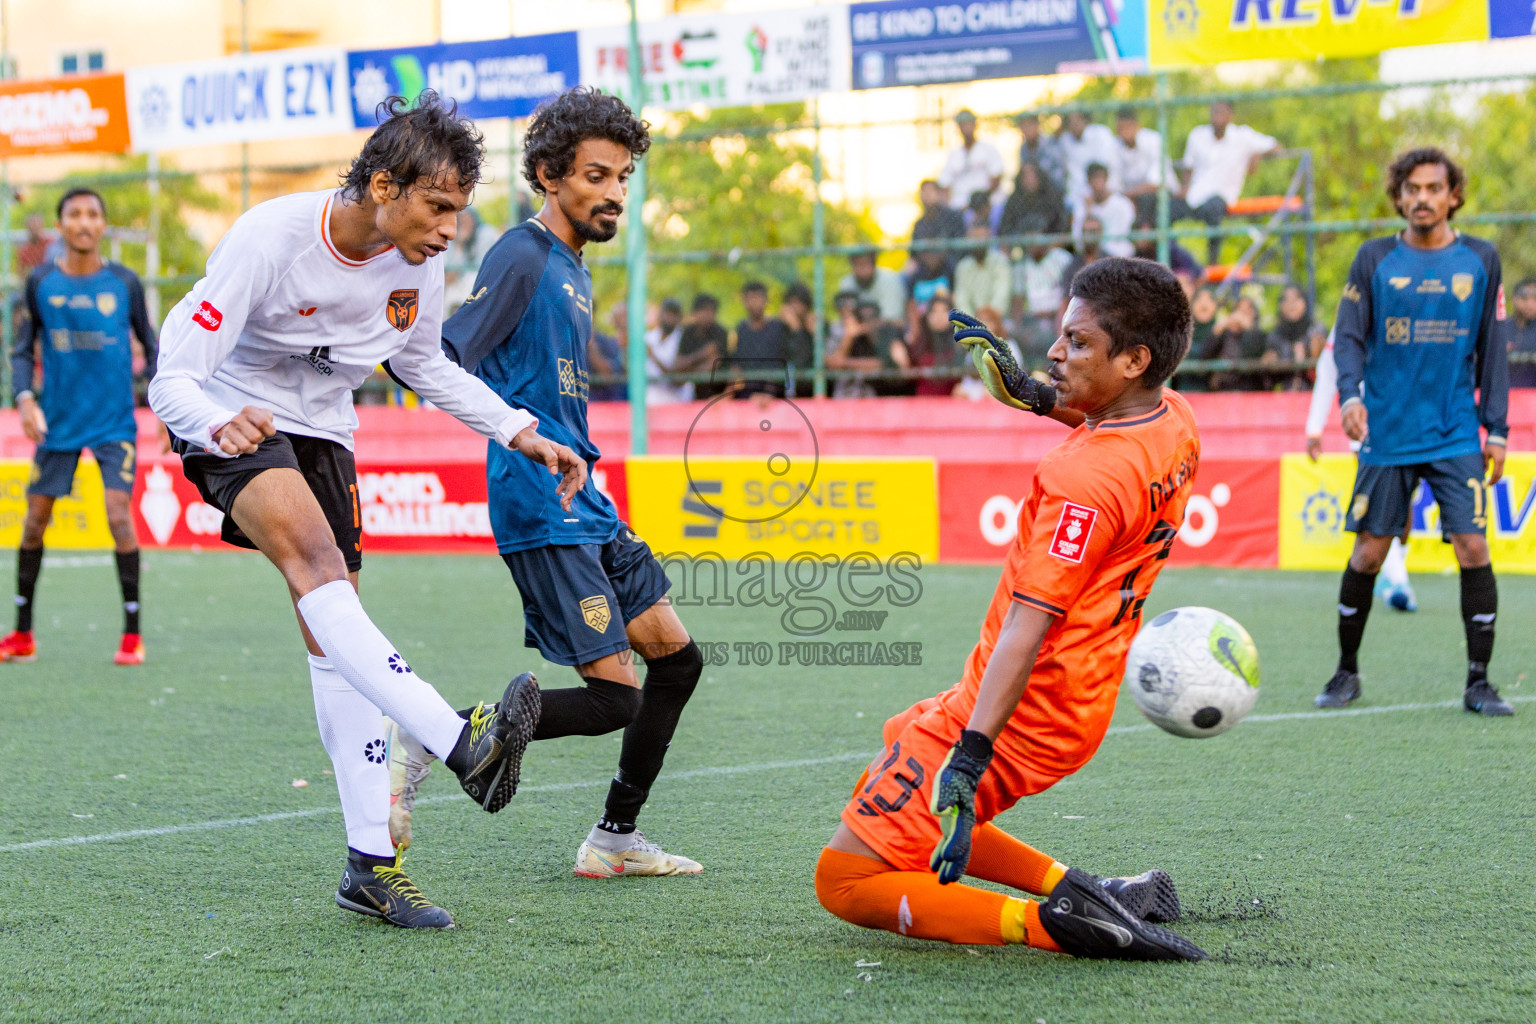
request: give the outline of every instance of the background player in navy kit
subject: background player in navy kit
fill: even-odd
[[[91,189],[75,188],[64,194],[57,207],[60,234],[67,248],[62,259],[36,267],[25,283],[25,312],[11,356],[16,402],[25,436],[37,444],[18,559],[16,630],[0,641],[0,660],[32,660],[37,652],[32,630],[35,590],[42,562],[44,537],[56,499],[70,493],[81,449],[90,447],[101,471],[108,523],[114,544],[125,619],[123,634],[114,662],[133,666],[145,660],[139,622],[139,549],[131,512],[131,497],[136,467],[133,368],[130,329],[144,350],[144,374],[151,373],[157,356],[157,337],[147,315],[143,289],[136,275],[125,266],[102,260],[98,250],[108,222],[103,199]],[[42,351],[41,397],[34,394],[37,342]]]
[[[1426,481],[1439,507],[1441,530],[1452,544],[1461,570],[1461,601],[1469,663],[1463,706],[1470,712],[1508,716],[1513,710],[1488,681],[1498,597],[1486,538],[1488,488],[1502,476],[1506,448],[1508,384],[1507,356],[1494,331],[1503,314],[1501,265],[1492,244],[1456,232],[1448,223],[1463,202],[1464,173],[1442,150],[1423,147],[1398,156],[1389,169],[1388,194],[1409,225],[1402,234],[1368,241],[1356,255],[1339,308],[1334,343],[1343,428],[1361,446],[1356,484],[1345,527],[1358,535],[1341,584],[1338,610],[1341,654],[1338,669],[1316,701],[1319,707],[1340,707],[1360,696],[1357,655],[1372,600],[1373,583],[1392,539],[1408,527],[1412,495],[1420,479]]]
[[[660,850],[636,830],[636,818],[660,769],[683,707],[692,694],[703,667],[700,653],[665,596],[670,584],[648,546],[618,519],[615,508],[590,477],[567,513],[531,482],[538,478],[492,447],[488,449],[487,476],[493,532],[523,600],[526,643],[552,662],[575,667],[586,685],[542,692],[542,711],[533,739],[602,734],[625,728],[618,773],[612,783],[603,816],[578,851],[575,873],[595,877],[697,873],[701,864]],[[469,301],[443,325],[443,350],[511,404],[536,416],[545,435],[594,465],[601,455],[587,436],[588,346],[592,328],[590,272],[580,257],[584,244],[614,238],[634,162],[650,148],[648,128],[619,98],[578,87],[541,106],[525,137],[524,173],[532,188],[546,198],[539,214],[506,232],[486,255]],[[414,800],[414,787],[397,803],[391,826],[396,843],[402,841],[400,804]],[[404,777],[418,781],[426,768],[418,750]],[[645,658],[648,672],[641,689],[631,651]]]

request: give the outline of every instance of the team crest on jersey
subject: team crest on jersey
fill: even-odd
[[[611,615],[605,595],[596,595],[582,600],[580,606],[585,623],[599,633],[605,632],[611,620]]]
[[[1408,344],[1410,340],[1410,319],[1406,317],[1387,317],[1385,323],[1385,339],[1388,344]]]
[[[117,308],[117,299],[116,295],[110,292],[97,293],[95,302],[98,312],[105,317],[111,317]]]
[[[1460,301],[1465,301],[1472,293],[1474,286],[1474,276],[1469,273],[1458,273],[1453,275],[1451,289],[1454,296]]]
[[[419,307],[418,289],[395,289],[389,296],[385,313],[387,321],[397,330],[403,332],[409,329],[416,319]]]
[[[1050,548],[1051,555],[1073,563],[1081,563],[1085,549],[1099,513],[1097,510],[1071,502],[1066,502],[1053,536]]]

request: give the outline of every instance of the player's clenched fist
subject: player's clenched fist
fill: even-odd
[[[1345,405],[1341,413],[1341,424],[1344,431],[1351,440],[1362,443],[1367,433],[1368,427],[1367,411],[1363,401],[1352,400]]]
[[[276,430],[270,410],[254,406],[245,406],[239,413],[217,432],[216,438],[222,451],[231,456],[254,453],[262,440],[274,435]]]
[[[930,856],[930,867],[937,872],[940,885],[956,882],[964,876],[971,850],[972,833],[976,826],[975,795],[982,776],[988,768],[992,755],[992,741],[983,733],[966,729],[941,765],[932,793],[930,808],[940,821],[942,837]]]
[[[556,490],[564,510],[571,511],[573,497],[585,486],[588,473],[587,464],[568,447],[551,441],[539,435],[533,427],[528,427],[514,437],[510,447],[532,461],[546,465],[550,473],[563,477]]]

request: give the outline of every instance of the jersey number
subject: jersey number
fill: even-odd
[[[884,777],[887,771],[901,758],[899,741],[892,744],[891,752],[865,786],[858,798],[858,814],[870,817],[878,816],[881,812],[894,813],[900,810],[910,799],[914,792],[920,788],[925,778],[925,771],[920,761],[909,755],[905,761],[905,767],[910,770],[911,775],[898,771],[892,776],[892,780],[900,790],[893,799],[889,799],[883,794],[875,794],[869,800],[865,799]]]

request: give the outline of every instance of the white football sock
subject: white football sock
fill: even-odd
[[[334,669],[376,708],[400,724],[437,756],[446,760],[467,724],[431,685],[418,677],[402,656],[369,619],[351,585],[343,579],[321,586],[298,600],[296,608]]]
[[[1401,588],[1409,587],[1409,577],[1406,565],[1406,551],[1400,539],[1393,538],[1391,545],[1382,565],[1381,572],[1390,586]]]
[[[308,656],[318,726],[323,743],[332,760],[350,848],[369,855],[383,857],[392,856],[393,849],[388,829],[390,793],[383,715],[336,671],[327,659]]]

